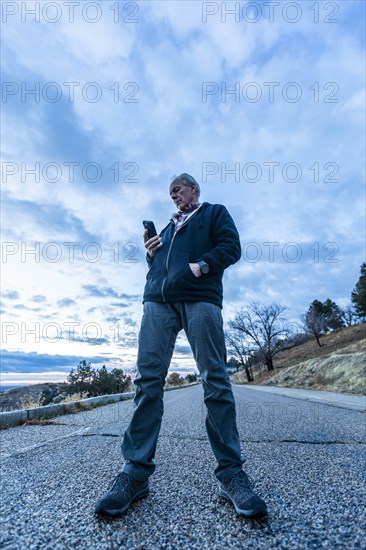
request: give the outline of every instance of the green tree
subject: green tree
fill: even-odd
[[[167,383],[170,385],[175,386],[182,386],[184,382],[182,377],[176,372],[171,372],[167,379]]]
[[[321,347],[320,336],[329,331],[341,328],[345,325],[344,318],[344,312],[334,301],[327,299],[324,303],[318,300],[314,300],[309,307],[309,308],[303,319],[304,325],[306,330],[315,336],[318,346]]]
[[[116,393],[115,389],[115,381],[113,377],[107,370],[104,364],[100,369],[95,372],[94,378],[92,382],[92,387],[93,385],[92,391],[94,395],[106,395]]]
[[[185,379],[189,385],[190,384],[193,383],[197,381],[197,374],[195,373],[191,374],[187,374],[185,378]]]
[[[70,385],[68,392],[71,393],[76,393],[87,392],[88,397],[126,392],[131,382],[131,377],[124,373],[122,369],[115,368],[110,372],[108,372],[106,366],[104,365],[99,369],[93,369],[90,364],[84,360],[79,362],[76,371],[72,369],[67,379]]]
[[[333,301],[328,298],[323,304],[323,313],[325,317],[326,321],[326,330],[336,330],[341,328],[345,326],[344,317],[344,311]]]
[[[363,321],[366,317],[366,261],[361,266],[360,270],[361,272],[359,279],[354,289],[351,294],[351,300],[354,305],[355,311],[357,316]]]
[[[90,398],[93,394],[93,382],[96,376],[96,371],[91,367],[91,363],[87,363],[86,360],[81,360],[77,366],[76,371],[72,369],[69,374],[67,378],[68,383],[70,384],[69,393],[78,393],[87,392]]]
[[[122,369],[115,368],[113,369],[112,369],[110,374],[113,378],[115,391],[112,393],[123,393],[128,390],[129,387],[131,383],[131,377],[125,373]]]

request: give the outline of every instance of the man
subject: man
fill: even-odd
[[[240,260],[241,252],[239,236],[231,216],[222,204],[199,203],[200,186],[192,176],[183,173],[170,183],[170,196],[179,210],[159,235],[149,239],[145,229],[144,238],[149,268],[143,299],[144,309],[139,336],[135,401],[133,417],[124,435],[122,449],[125,463],[109,491],[97,504],[95,513],[109,517],[117,517],[124,513],[130,504],[148,495],[148,479],[155,469],[154,457],[163,413],[163,389],[178,333],[184,328],[201,376],[207,410],[206,427],[210,443],[217,462],[215,473],[219,483],[219,494],[233,504],[238,514],[253,517],[267,512],[265,502],[252,491],[249,480],[242,468],[243,460],[240,453],[240,442],[236,424],[235,403],[226,367],[226,352],[221,313],[223,295],[222,278],[225,269]]]

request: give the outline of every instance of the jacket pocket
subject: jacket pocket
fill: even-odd
[[[171,254],[168,270],[166,287],[172,290],[190,290],[196,287],[197,283],[199,280],[193,273],[189,265],[189,256],[188,252],[182,252],[176,251]]]

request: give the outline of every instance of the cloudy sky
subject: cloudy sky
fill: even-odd
[[[224,321],[228,321],[238,309],[253,301],[286,305],[288,321],[296,323],[314,299],[331,299],[346,307],[365,257],[364,116],[364,24],[364,1],[313,2],[203,2],[195,1],[81,2],[2,2],[2,187],[3,191],[2,230],[2,384],[61,381],[82,358],[98,366],[134,368],[137,336],[142,309],[141,299],[147,269],[142,241],[142,219],[153,219],[159,231],[166,225],[174,208],[167,191],[172,175],[188,171],[201,183],[203,201],[226,204],[238,227],[243,249],[242,259],[225,272]],[[183,333],[178,339],[171,369],[191,373],[195,366]]]

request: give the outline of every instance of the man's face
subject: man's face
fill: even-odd
[[[197,198],[195,192],[195,186],[185,185],[178,180],[176,180],[171,183],[169,192],[172,199],[179,210],[184,210],[191,204],[197,201]]]

